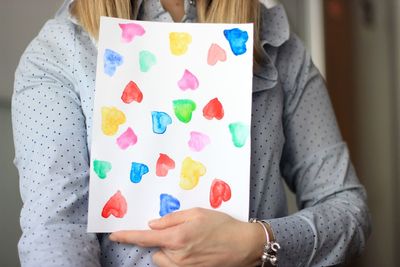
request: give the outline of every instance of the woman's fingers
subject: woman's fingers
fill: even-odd
[[[179,211],[172,213],[169,214],[159,219],[153,220],[149,222],[149,227],[154,230],[159,230],[169,228],[185,222],[190,218],[190,210],[187,210],[183,211]]]
[[[110,237],[111,240],[126,243],[135,244],[144,247],[160,247],[162,251],[153,255],[154,263],[161,267],[188,266],[208,266],[212,267],[221,266],[247,266],[259,260],[262,245],[265,241],[265,237],[261,228],[256,225],[238,221],[223,213],[211,210],[196,208],[190,210],[173,213],[150,223],[152,230],[138,231],[126,231],[113,233]],[[261,241],[254,241],[258,239],[259,237]]]
[[[170,231],[164,230],[136,230],[132,231],[121,231],[113,233],[109,236],[110,240],[117,242],[133,244],[143,247],[166,247],[171,239]]]

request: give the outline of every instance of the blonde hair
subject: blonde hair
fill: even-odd
[[[215,23],[254,23],[254,49],[255,61],[260,63],[262,58],[262,51],[259,34],[260,30],[260,5],[259,0],[196,0],[197,8],[198,22]],[[98,40],[100,17],[102,16],[115,17],[125,19],[136,19],[138,11],[137,1],[125,0],[75,0],[71,7],[71,13],[91,36]]]

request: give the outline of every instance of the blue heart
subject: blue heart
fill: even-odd
[[[167,113],[163,112],[152,111],[153,132],[157,134],[163,134],[166,132],[167,128],[168,125],[172,124],[172,119]]]
[[[148,166],[144,164],[138,163],[133,162],[131,166],[130,179],[132,183],[140,183],[142,179],[143,175],[147,174],[149,171],[149,170]]]
[[[121,66],[123,63],[123,56],[116,52],[112,50],[108,49],[106,49],[104,55],[104,71],[107,75],[112,76],[115,74],[117,67]]]
[[[247,51],[246,44],[249,38],[247,31],[243,31],[237,28],[235,28],[228,30],[224,30],[224,34],[227,40],[229,41],[232,52],[237,56],[244,54]]]
[[[166,194],[161,194],[160,197],[160,210],[159,215],[162,217],[168,214],[180,209],[180,204],[179,200],[170,195]]]

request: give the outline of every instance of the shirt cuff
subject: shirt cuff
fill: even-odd
[[[279,266],[309,266],[314,254],[316,243],[316,232],[312,225],[303,216],[294,214],[288,217],[264,220],[269,223],[275,236],[276,241],[281,247],[278,253],[278,262]]]

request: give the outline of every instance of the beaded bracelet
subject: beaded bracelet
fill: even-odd
[[[267,222],[259,220],[255,218],[252,218],[248,221],[251,223],[259,223],[263,228],[265,232],[266,236],[266,241],[264,245],[263,252],[261,259],[262,264],[261,267],[265,267],[267,262],[269,262],[272,266],[276,266],[278,263],[278,252],[281,247],[280,246],[275,240],[274,236],[269,234],[268,229],[272,230],[270,226]]]

